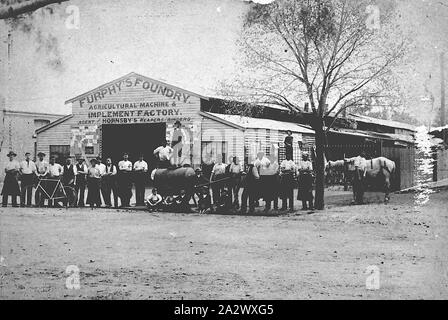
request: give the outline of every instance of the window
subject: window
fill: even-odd
[[[69,157],[70,157],[70,145],[50,145],[50,157],[54,156],[55,158],[55,162],[56,162],[62,165],[64,164],[66,159]]]
[[[208,162],[205,160],[210,159],[214,162],[216,162],[217,157],[221,157],[223,163],[226,163],[227,159],[228,150],[228,146],[227,142],[223,141],[214,141],[204,142],[203,140],[202,145],[202,162]]]

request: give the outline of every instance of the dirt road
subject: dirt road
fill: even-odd
[[[4,299],[64,298],[69,299],[331,299],[339,298],[358,299],[411,299],[448,298],[447,228],[448,224],[448,190],[431,195],[429,203],[420,207],[414,205],[413,194],[394,195],[389,205],[379,204],[380,194],[368,194],[370,204],[362,206],[346,206],[350,193],[339,194],[328,200],[329,206],[325,211],[310,214],[300,211],[280,217],[259,217],[156,213],[111,210],[0,208],[0,236],[1,270],[0,297]],[[70,264],[79,268],[80,289],[66,289],[67,269]],[[366,268],[379,271],[379,290],[366,289]]]

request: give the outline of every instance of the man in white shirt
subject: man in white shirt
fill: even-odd
[[[77,206],[80,207],[84,207],[85,190],[87,182],[87,178],[86,178],[88,171],[87,165],[85,163],[83,158],[79,157],[77,160],[78,163],[75,166],[76,171],[75,182],[75,190],[77,197]]]
[[[20,163],[21,183],[21,189],[20,206],[25,208],[25,196],[26,198],[26,206],[29,207],[31,206],[32,190],[37,169],[35,164],[30,158],[31,154],[27,151],[25,154],[25,160]]]
[[[12,196],[12,207],[18,207],[17,203],[17,199],[20,195],[20,189],[19,184],[17,179],[20,169],[20,163],[14,158],[18,155],[11,150],[8,154],[9,160],[6,164],[5,169],[5,174],[4,182],[1,194],[2,196],[2,206],[5,207],[7,206],[8,196]]]
[[[63,167],[59,164],[55,162],[55,158],[53,155],[50,159],[49,170],[49,179],[54,180],[59,180],[62,178],[63,172]],[[55,201],[49,199],[48,202],[49,207],[53,207],[54,205],[58,203],[58,201],[53,202]],[[51,190],[48,191],[52,192],[56,186],[55,182],[47,184],[49,185]]]
[[[130,207],[130,200],[132,196],[132,182],[131,177],[133,165],[128,159],[128,153],[123,153],[123,159],[118,164],[118,185],[121,202],[121,207]]]
[[[265,211],[269,210],[271,202],[270,200],[272,193],[271,186],[272,180],[270,176],[272,175],[272,171],[270,167],[272,162],[266,157],[265,158],[264,152],[257,152],[257,158],[254,162],[254,167],[258,170],[260,178],[259,185],[260,191],[259,189],[259,194],[265,202]],[[277,166],[278,168],[278,163]]]
[[[225,179],[226,164],[222,163],[222,157],[218,154],[216,161],[215,165],[214,165],[211,173],[210,180],[213,198],[213,205],[217,204],[221,196],[225,182],[221,180]]]
[[[274,210],[278,210],[279,184],[279,165],[275,155],[271,154],[268,158],[270,163],[264,171],[264,175],[263,177],[266,190],[265,196],[266,206],[265,211],[271,210],[271,202],[273,202]]]
[[[41,152],[39,152],[37,156],[38,156],[38,160],[36,162],[36,167],[37,171],[36,174],[40,184],[40,187],[36,188],[35,197],[35,204],[38,206],[43,206],[43,193],[41,189],[46,187],[46,181],[39,181],[42,179],[48,178],[49,172],[49,163],[44,159],[46,155],[45,153]]]
[[[280,194],[282,201],[282,210],[287,210],[287,202],[289,199],[289,207],[291,212],[294,211],[294,199],[293,195],[294,185],[294,175],[296,171],[297,167],[292,159],[292,156],[289,152],[286,156],[286,159],[281,162],[280,167]]]
[[[145,188],[148,169],[148,165],[146,161],[144,161],[144,156],[140,154],[139,160],[134,163],[134,178],[136,193],[136,205],[139,206],[144,206],[145,196]]]
[[[51,157],[50,159],[49,170],[49,174],[50,178],[54,179],[58,179],[62,176],[63,172],[63,167],[59,164],[55,162],[55,157]]]
[[[153,154],[157,157],[158,161],[158,168],[168,168],[170,165],[170,160],[172,156],[173,152],[173,149],[169,146],[167,141],[166,140],[163,144],[154,150]]]
[[[264,152],[258,152],[257,154],[257,158],[254,162],[254,166],[256,167],[258,171],[260,176],[263,175],[265,175],[269,173],[269,167],[271,163],[269,159],[266,156],[265,158]]]
[[[302,156],[302,160],[298,166],[299,178],[299,182],[298,180],[299,185],[298,192],[298,200],[302,200],[302,210],[306,210],[308,209],[313,210],[313,200],[314,200],[312,191],[314,182],[313,169],[312,163],[309,159],[309,155],[307,152],[303,152]]]
[[[114,207],[118,209],[118,200],[117,179],[116,181],[117,173],[117,168],[112,162],[111,158],[106,158],[105,172],[102,178],[101,191],[106,207],[112,207],[111,198],[111,193],[113,193],[114,203]]]
[[[101,192],[102,191],[102,187],[103,177],[105,175],[106,171],[106,166],[102,161],[101,157],[98,157],[96,158],[97,162],[96,167],[99,171],[101,177],[100,182],[100,190]],[[104,195],[100,192],[101,193],[103,197],[103,201],[105,204],[106,200],[104,199]]]
[[[359,156],[358,156],[353,159],[354,171],[352,186],[354,199],[353,202],[357,204],[363,204],[363,198],[365,190],[364,180],[365,180],[367,169],[367,163],[366,156],[365,152],[361,152]]]

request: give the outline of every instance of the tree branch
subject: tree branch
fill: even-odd
[[[41,8],[51,4],[64,2],[69,0],[28,0],[30,1],[25,1],[12,5],[0,7],[0,20],[6,19],[13,18],[24,13],[33,12]]]

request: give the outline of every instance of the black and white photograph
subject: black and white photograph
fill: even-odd
[[[448,296],[448,131],[446,98],[448,70],[448,0],[0,0],[0,291],[0,300],[161,300],[175,302],[165,309],[164,318],[199,318],[260,316],[266,318],[282,313],[276,300],[446,300]],[[219,300],[214,306],[198,303]]]

